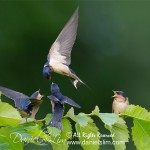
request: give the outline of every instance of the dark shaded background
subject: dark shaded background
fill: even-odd
[[[97,104],[100,108],[101,112],[111,112],[111,104],[113,99],[111,97],[113,94],[112,90],[123,90],[129,98],[130,103],[136,104],[146,108],[146,109],[150,109],[149,103],[150,99],[150,16],[150,2],[146,1],[99,1],[86,1],[71,1],[67,0],[55,1],[15,1],[1,0],[0,3],[0,85],[20,91],[28,95],[32,94],[35,90],[40,89],[42,94],[46,95],[50,95],[49,87],[51,82],[44,80],[42,74],[42,69],[45,62],[50,47],[63,27],[78,5],[80,6],[79,17],[79,23],[77,39],[72,52],[72,61],[71,68],[73,68],[81,79],[92,89],[90,90],[83,86],[80,88],[79,92],[77,92],[66,77],[55,74],[52,77],[52,81],[58,83],[63,93],[73,99],[82,106],[81,110],[75,109],[76,113],[82,111],[89,114]],[[49,100],[45,97],[43,103],[37,116],[37,119],[44,118],[47,113],[51,112],[51,108]],[[29,145],[24,149],[42,149],[41,147]],[[113,146],[103,145],[102,149],[113,149]],[[135,149],[132,144],[128,144],[127,149]],[[97,121],[97,126],[102,126],[101,121]],[[102,127],[101,132],[106,134],[106,130]],[[49,149],[49,145],[42,148],[48,150]],[[66,105],[66,111],[70,108]],[[70,149],[75,149],[73,145]],[[79,150],[79,146],[75,147]]]

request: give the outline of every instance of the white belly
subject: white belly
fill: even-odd
[[[124,112],[127,107],[127,104],[124,102],[117,102],[116,99],[113,103],[113,107],[114,113],[118,114]]]
[[[55,72],[59,74],[66,75],[66,76],[70,76],[70,71],[68,67],[68,66],[65,65],[60,63],[52,63],[54,64],[50,64],[50,67],[51,65],[54,71]]]

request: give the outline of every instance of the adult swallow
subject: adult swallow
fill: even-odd
[[[55,41],[51,47],[48,54],[47,61],[44,66],[43,71],[43,75],[46,79],[50,79],[51,77],[52,72],[67,76],[71,79],[72,82],[76,89],[80,84],[80,83],[84,84],[77,76],[75,73],[69,66],[71,63],[71,54],[72,48],[76,38],[77,33],[78,19],[78,8],[77,8],[63,29],[60,33]]]
[[[43,95],[40,94],[40,90],[37,91],[33,93],[30,97],[24,94],[7,88],[0,86],[0,90],[2,93],[2,94],[11,99],[14,100],[15,104],[15,107],[17,107],[22,116],[27,117],[35,118],[35,116],[39,109],[39,106],[42,102],[41,98],[42,100]]]
[[[53,94],[47,97],[51,100],[52,107],[52,111],[53,115],[51,120],[48,125],[54,127],[59,128],[57,129],[62,130],[62,118],[64,114],[64,103],[66,103],[72,106],[79,108],[81,108],[80,106],[71,99],[69,97],[65,96],[61,93],[59,88],[57,84],[53,83],[51,85],[51,93]]]
[[[127,107],[128,107],[129,103],[128,97],[125,97],[124,92],[122,91],[113,91],[114,93],[114,97],[113,95],[114,99],[112,106],[112,109],[113,113],[118,114],[124,112]]]

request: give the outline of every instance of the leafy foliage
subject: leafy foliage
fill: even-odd
[[[54,127],[48,127],[48,133],[51,134],[51,143],[54,150],[56,149],[57,150],[67,150],[69,146],[68,147],[68,143],[67,140],[72,138],[72,127],[69,120],[67,118],[63,118],[62,121],[62,133],[61,131]],[[48,114],[45,119],[46,121],[46,126],[49,123],[52,117],[52,115],[50,114]]]
[[[80,113],[77,115],[74,114],[74,109],[72,108],[67,112],[66,116],[70,118],[74,121],[82,126],[86,126],[88,123],[89,122],[93,122],[93,120],[85,114],[84,113]]]
[[[108,129],[111,133],[113,135],[112,137],[113,143],[115,147],[116,150],[124,150],[126,149],[125,142],[128,142],[129,134],[128,135],[128,130],[124,120],[121,118],[119,118],[116,123],[115,123],[112,125],[107,125],[107,124],[105,125],[106,129]]]
[[[21,121],[22,119],[18,111],[10,105],[6,103],[2,102],[0,102],[0,126],[5,126],[7,125],[14,126],[18,125]]]
[[[136,119],[138,119],[146,121],[150,121],[150,112],[149,112],[144,108],[141,107],[137,105],[138,106],[133,105],[129,105],[127,109],[126,108],[125,112],[121,113],[120,116],[130,117]]]
[[[0,103],[1,101],[1,94],[2,94],[0,90]]]
[[[99,117],[105,125],[105,128],[109,130],[110,131],[112,136],[113,144],[114,145],[116,150],[124,150],[126,148],[125,143],[125,142],[129,142],[128,141],[129,136],[127,127],[124,120],[123,119],[118,117],[118,115],[111,113],[99,113],[99,109],[98,106],[96,106],[94,111],[92,111],[91,115],[95,115]]]
[[[78,123],[76,123],[75,128],[76,126],[76,130],[79,135],[79,139],[82,147],[83,147],[84,150],[98,150],[99,148],[100,137],[98,135],[98,131],[99,131],[95,124],[96,123],[91,122],[87,122],[89,123],[85,126],[82,126]]]
[[[100,111],[97,105],[93,111],[92,111],[91,115],[94,115],[100,118],[103,122],[104,123],[108,125],[113,125],[116,121],[117,123],[118,118],[119,119],[118,115],[117,115],[113,113],[100,113]]]
[[[90,114],[80,113],[76,116],[72,107],[63,118],[62,121],[62,131],[61,131],[54,127],[46,126],[50,121],[53,115],[48,113],[44,120],[35,120],[31,118],[26,119],[21,117],[17,109],[6,103],[0,102],[0,149],[15,150],[23,150],[23,146],[29,143],[32,143],[38,145],[45,145],[51,143],[54,150],[66,150],[69,148],[69,144],[77,144],[72,142],[79,139],[78,144],[80,144],[84,150],[98,150],[101,144],[100,137],[100,133],[98,128],[91,117],[96,116],[100,119],[100,121],[104,123],[104,127],[109,130],[112,137],[112,143],[116,150],[126,150],[126,142],[128,142],[129,136],[129,132],[125,120],[121,117],[128,117],[133,118],[134,125],[132,128],[132,138],[138,150],[148,150],[150,146],[150,112],[143,108],[139,106],[130,105],[124,112],[118,115],[111,113],[100,113],[99,107],[97,105],[95,108]],[[75,126],[75,132],[72,131],[72,126],[70,122],[70,118],[74,122]]]
[[[68,118],[69,117],[76,122],[75,126],[76,130],[76,135],[77,133],[80,141],[80,143],[84,150],[93,150],[91,149],[98,150],[99,148],[100,136],[98,136],[99,130],[96,126],[96,125],[91,118],[92,117],[90,117],[83,113],[81,113],[77,115],[74,114],[74,111],[72,107],[67,114]]]
[[[125,112],[120,114],[120,116],[129,117],[133,118],[134,127],[133,125],[132,130],[132,136],[135,146],[136,144],[137,149],[141,150],[145,149],[143,150],[148,150],[150,146],[150,112],[149,112],[145,109],[139,106],[130,105],[126,110]]]
[[[114,124],[118,121],[119,117],[115,114],[111,113],[100,113],[100,118],[105,124],[110,126]]]
[[[149,150],[150,146],[150,122],[146,122],[142,120],[136,119],[134,119],[134,127],[132,129],[132,134],[133,140],[136,146],[139,150]]]
[[[23,150],[23,146],[22,142],[18,141],[20,140],[18,136],[17,138],[16,136],[12,134],[11,130],[10,130],[7,128],[1,128],[0,131],[0,149],[5,150]]]

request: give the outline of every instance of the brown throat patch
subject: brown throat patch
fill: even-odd
[[[52,72],[54,72],[54,70],[52,66],[50,66],[51,73]]]

